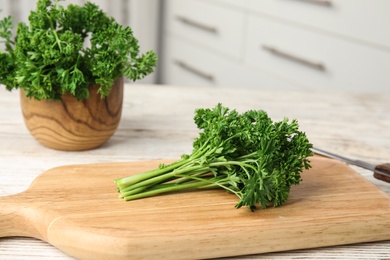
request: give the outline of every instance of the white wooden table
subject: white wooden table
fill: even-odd
[[[185,153],[191,153],[193,140],[197,135],[197,129],[193,122],[194,109],[201,107],[213,107],[219,102],[226,106],[242,111],[249,109],[265,109],[274,120],[279,120],[285,117],[298,119],[301,129],[306,132],[311,142],[318,147],[354,158],[376,163],[390,162],[390,94],[360,94],[340,93],[258,90],[238,88],[232,89],[193,88],[168,86],[138,85],[126,85],[122,121],[116,133],[102,148],[81,152],[65,152],[48,149],[37,143],[25,128],[19,104],[19,93],[5,91],[4,87],[0,87],[0,197],[24,191],[37,175],[49,169],[61,165],[85,163],[132,161],[151,159],[176,158]],[[240,257],[240,259],[288,259],[292,258],[349,259],[390,259],[390,241],[286,252]],[[35,239],[14,237],[0,239],[0,259],[72,259],[49,244]],[[390,185],[373,178],[371,172],[354,167],[353,168],[390,195]]]

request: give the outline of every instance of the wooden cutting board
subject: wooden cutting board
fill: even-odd
[[[118,199],[114,179],[147,170],[156,167],[161,161],[63,166],[49,170],[40,175],[25,192],[16,195],[0,198],[0,237],[11,236],[27,236],[44,240],[70,255],[82,259],[196,259],[260,253],[390,239],[390,198],[346,165],[330,159],[315,157],[311,159],[313,168],[302,174],[303,182],[292,189],[290,198],[286,204],[277,208],[260,209],[252,213],[248,208],[234,209],[238,198],[222,190],[215,190],[177,193],[128,202]]]

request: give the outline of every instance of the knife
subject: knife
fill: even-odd
[[[345,162],[348,164],[354,165],[374,172],[373,176],[377,179],[390,183],[390,163],[386,163],[377,165],[371,164],[367,162],[364,161],[351,159],[346,157],[329,152],[318,148],[312,147],[311,150],[316,154],[335,159]]]

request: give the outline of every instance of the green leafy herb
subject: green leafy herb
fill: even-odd
[[[312,155],[311,144],[304,133],[298,130],[298,124],[296,120],[289,122],[288,118],[278,122],[273,122],[264,111],[251,110],[241,114],[235,110],[231,110],[219,104],[213,109],[196,109],[194,120],[201,132],[194,142],[192,154],[182,155],[181,159],[171,164],[163,165],[156,169],[115,180],[122,199],[133,200],[170,192],[195,189],[222,188],[238,196],[239,200],[235,208],[246,206],[253,211],[258,203],[263,209],[270,205],[277,206],[282,204],[288,199],[291,185],[298,185],[301,180],[300,172],[311,167],[308,157]]]
[[[140,55],[138,42],[130,27],[124,27],[116,22],[113,18],[109,17],[95,4],[88,2],[83,6],[74,5],[70,4],[65,8],[58,4],[59,0],[55,0],[53,5],[52,0],[38,0],[36,11],[31,12],[29,18],[29,26],[22,22],[18,24],[15,42],[11,38],[12,18],[8,17],[0,21],[0,36],[5,44],[6,48],[5,52],[0,53],[0,83],[6,85],[7,89],[23,88],[27,95],[39,100],[44,99],[60,100],[62,94],[69,92],[74,95],[77,99],[81,100],[89,97],[88,87],[92,83],[100,85],[99,92],[103,98],[108,95],[115,80],[119,77],[124,76],[134,81],[142,78],[152,72],[157,63],[157,56],[152,50]]]
[[[12,32],[13,26],[12,21],[12,17],[9,16],[4,18],[4,19],[0,21],[0,43],[5,45],[5,52],[0,51],[0,83],[6,85],[7,89],[11,91],[13,84],[13,73],[9,73],[14,71],[15,68],[13,50],[12,45],[13,47],[14,43],[11,38],[12,38]]]

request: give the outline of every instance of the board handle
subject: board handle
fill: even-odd
[[[46,234],[41,224],[44,220],[39,217],[43,216],[35,209],[33,204],[24,198],[23,193],[19,194],[0,197],[0,237],[21,236],[39,238],[37,239],[45,240]]]

